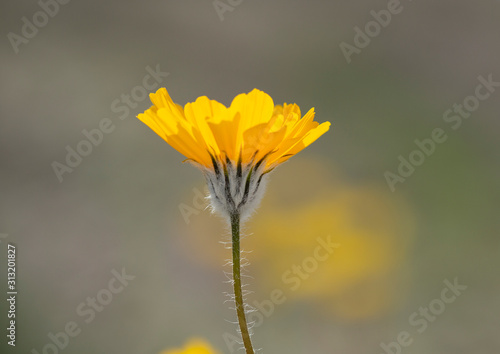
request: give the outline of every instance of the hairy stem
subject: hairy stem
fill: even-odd
[[[233,273],[235,301],[239,326],[240,328],[244,346],[247,354],[255,354],[252,346],[245,313],[242,291],[241,274],[240,267],[241,269],[240,254],[240,216],[237,212],[231,215],[232,245]]]

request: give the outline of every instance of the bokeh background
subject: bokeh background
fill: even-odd
[[[254,330],[254,343],[264,353],[384,353],[383,345],[395,341],[402,332],[409,332],[411,344],[402,348],[402,353],[500,353],[499,205],[500,150],[498,143],[500,88],[494,92],[454,131],[442,114],[474,93],[480,74],[500,82],[500,1],[401,1],[401,10],[348,64],[339,44],[354,44],[355,26],[362,28],[373,19],[369,11],[387,9],[388,1],[223,1],[226,11],[219,16],[212,1],[73,1],[61,5],[44,26],[14,49],[8,33],[22,34],[24,16],[29,22],[42,8],[38,2],[5,0],[1,2],[0,163],[1,294],[5,294],[7,242],[15,243],[18,250],[17,346],[6,346],[5,329],[1,337],[2,353],[51,353],[49,335],[63,331],[68,322],[76,322],[81,332],[59,353],[89,353],[152,354],[181,346],[192,338],[203,338],[221,353],[232,352],[223,338],[236,334],[235,316],[224,292],[231,291],[224,272],[228,272],[227,227],[203,206],[204,181],[200,172],[181,161],[183,157],[134,117],[150,106],[139,90],[149,66],[170,74],[160,78],[176,102],[182,105],[204,94],[229,106],[233,96],[257,88],[269,93],[276,103],[295,102],[305,111],[314,106],[318,122],[332,121],[331,131],[273,173],[260,209],[245,227],[244,247],[250,264],[246,269],[250,305],[268,300],[273,289],[281,290],[286,298]],[[448,138],[392,192],[385,178],[386,171],[397,173],[400,155],[407,159],[417,147],[413,140],[429,138],[436,127],[444,130]],[[85,137],[81,131],[96,129],[105,118],[115,127],[60,182],[53,169],[54,161],[65,164],[68,146],[74,149]],[[136,277],[88,322],[76,311],[90,297],[105,296],[113,269]],[[310,266],[319,238],[340,244],[326,260]],[[468,287],[450,303],[439,303],[446,279]],[[295,289],[282,276],[306,261],[310,270]],[[430,305],[440,314],[422,322],[411,324],[411,315]],[[136,97],[125,111],[111,105],[133,91]],[[1,328],[7,326],[7,303],[0,300]]]

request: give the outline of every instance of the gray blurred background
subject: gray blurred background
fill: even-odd
[[[500,88],[481,89],[490,96],[479,103],[467,118],[442,119],[445,112],[475,93],[479,75],[500,82],[500,1],[402,1],[388,23],[347,61],[340,43],[354,45],[355,27],[364,28],[380,10],[388,9],[388,1],[223,1],[218,13],[212,1],[133,2],[129,1],[73,1],[44,9],[37,1],[5,1],[1,2],[0,164],[1,294],[7,293],[6,255],[8,241],[17,246],[17,346],[8,347],[4,329],[1,338],[2,353],[52,353],[50,335],[64,331],[67,323],[76,323],[78,333],[57,352],[153,354],[181,346],[191,338],[203,338],[221,353],[231,353],[225,333],[236,335],[235,317],[223,293],[231,290],[223,272],[231,270],[224,263],[229,254],[220,242],[228,239],[225,225],[200,204],[199,192],[206,193],[202,174],[135,117],[151,105],[140,87],[149,69],[159,68],[161,84],[181,106],[203,94],[228,106],[235,95],[258,88],[270,94],[276,103],[296,102],[304,112],[314,106],[318,122],[332,121],[331,131],[273,173],[262,206],[245,228],[244,248],[248,251],[249,303],[267,301],[273,288],[281,290],[286,298],[254,330],[254,344],[265,353],[398,353],[463,353],[492,354],[500,352],[499,253],[499,130]],[[412,174],[391,189],[386,180],[387,170],[397,175],[399,164],[418,148],[414,139],[425,140],[439,127],[448,137],[431,154],[413,153],[413,158],[424,157]],[[283,279],[283,274],[312,257],[318,238],[330,238],[341,245],[325,262],[319,262],[294,291]],[[87,155],[57,178],[54,162],[66,165],[68,150],[79,146]],[[91,131],[106,123],[108,129],[87,154],[84,130]],[[110,280],[123,270],[133,278],[114,295],[109,291]],[[7,301],[0,301],[1,328],[7,326]],[[454,294],[443,289],[455,281],[467,288]],[[102,306],[94,311],[86,301],[96,295]],[[128,107],[122,95],[133,95]]]

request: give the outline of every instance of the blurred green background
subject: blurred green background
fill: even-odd
[[[274,288],[286,297],[254,329],[254,344],[265,353],[470,353],[500,353],[499,164],[500,151],[498,143],[500,87],[490,93],[458,128],[442,119],[445,112],[475,93],[479,75],[500,82],[500,1],[403,1],[386,26],[368,25],[373,37],[347,61],[340,43],[354,45],[355,27],[362,29],[389,5],[387,1],[272,1],[222,1],[217,12],[213,2],[183,1],[144,2],[120,1],[73,1],[44,9],[37,1],[4,1],[0,5],[1,49],[0,120],[0,225],[1,293],[5,295],[7,242],[17,245],[17,346],[8,347],[4,329],[1,341],[2,353],[53,353],[47,344],[72,321],[80,331],[60,353],[111,353],[152,354],[181,345],[192,337],[203,337],[222,353],[230,353],[224,334],[236,335],[235,315],[224,293],[231,290],[223,271],[231,271],[225,262],[230,255],[221,243],[229,237],[225,225],[200,204],[199,192],[206,193],[202,173],[181,161],[185,159],[135,117],[151,105],[141,87],[148,67],[169,73],[159,77],[176,102],[182,105],[204,94],[229,106],[233,96],[258,88],[270,94],[276,104],[296,102],[304,112],[315,106],[317,121],[332,121],[331,131],[273,173],[260,209],[246,226],[243,246],[250,264],[246,269],[250,304],[267,303]],[[428,139],[435,128],[443,129],[448,139],[431,154],[414,153],[412,158],[426,157],[408,178],[391,189],[386,180],[387,171],[397,174],[401,159],[418,149],[414,139]],[[91,131],[104,122],[115,127],[60,181],[54,171],[54,161],[66,165],[67,147],[85,149],[83,130]],[[296,266],[310,264],[319,238],[340,244],[327,260],[318,262],[294,288],[282,278]],[[109,292],[109,281],[123,269],[134,278],[116,295]],[[468,287],[452,300],[445,281],[455,282]],[[7,301],[0,301],[1,327],[7,326]],[[92,311],[87,297],[97,297],[107,305]],[[120,101],[133,94],[129,106]]]

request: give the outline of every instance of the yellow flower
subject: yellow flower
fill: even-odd
[[[150,95],[153,106],[137,117],[168,143],[204,172],[210,192],[210,198],[213,209],[227,216],[237,214],[247,216],[257,205],[262,195],[264,176],[276,167],[311,144],[329,129],[330,122],[320,124],[314,121],[314,111],[312,107],[302,118],[300,108],[295,104],[274,105],[272,98],[264,92],[255,89],[249,93],[236,96],[229,107],[203,96],[191,103],[187,103],[184,108],[174,103],[165,88],[161,88],[155,93]]]
[[[267,289],[260,292],[267,293],[279,283],[290,301],[313,300],[321,314],[334,314],[340,318],[357,321],[382,315],[394,309],[405,294],[405,286],[409,281],[405,275],[413,228],[411,212],[405,203],[372,186],[344,186],[338,189],[325,189],[320,196],[311,197],[309,202],[292,207],[270,205],[264,205],[262,214],[252,222],[253,237],[248,239],[247,244],[250,249],[260,249],[253,258],[253,270],[261,281],[260,285]],[[324,247],[336,243],[337,248]],[[321,253],[315,253],[319,246]],[[266,237],[270,233],[274,237]]]
[[[187,343],[184,347],[180,349],[176,349],[168,350],[162,352],[159,354],[219,354],[219,352],[215,351],[208,343],[203,340],[199,339],[193,339]]]

